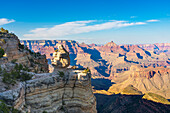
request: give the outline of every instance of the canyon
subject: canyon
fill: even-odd
[[[146,111],[151,112],[157,111],[161,111],[161,107],[157,109],[158,104],[154,102],[162,102],[153,99],[157,97],[148,97],[147,99],[151,98],[152,102],[143,99],[144,95],[146,95],[151,92],[158,95],[163,96],[160,98],[166,98],[164,104],[159,104],[166,109],[163,112],[169,111],[168,105],[163,106],[165,103],[170,104],[166,99],[170,99],[170,90],[169,86],[170,80],[170,43],[143,44],[131,45],[133,44],[119,45],[115,44],[113,41],[106,43],[108,44],[102,45],[79,43],[73,40],[23,40],[20,42],[32,50],[32,51],[39,52],[46,55],[48,60],[48,63],[51,64],[52,54],[56,49],[58,45],[62,44],[70,54],[71,66],[75,66],[78,68],[89,67],[91,71],[92,75],[92,87],[98,102],[97,107],[98,112],[104,112],[108,113],[113,112],[128,112],[125,110],[132,109],[125,105],[135,106],[139,107],[138,111],[143,111],[141,110],[145,108]],[[100,100],[101,98],[105,99],[109,99],[108,103]],[[146,107],[149,103],[151,104],[152,110]],[[117,106],[116,108],[109,106],[111,105]],[[121,107],[125,107],[126,109],[122,109],[121,111]],[[122,99],[123,102],[119,101],[117,100]],[[139,100],[136,102],[133,100]],[[141,108],[138,106],[143,106]],[[125,99],[127,101],[123,101]]]
[[[83,43],[79,44],[78,42],[71,40],[22,40],[21,43],[25,45],[30,49],[35,52],[39,52],[43,55],[44,54],[46,55],[50,65],[52,57],[52,54],[56,49],[59,44],[62,44],[70,54],[71,63],[69,63],[73,66],[82,67],[89,67],[91,71],[93,80],[94,79],[106,79],[114,81],[117,77],[117,75],[130,70],[131,65],[141,65],[143,68],[152,67],[156,68],[161,66],[167,68],[170,66],[170,58],[169,60],[170,54],[169,55],[170,48],[170,44],[168,43],[154,44],[150,44],[128,45],[118,45],[116,44],[112,41],[104,45],[88,44]],[[123,77],[125,78],[121,80],[124,80],[128,77]]]
[[[77,112],[82,113],[98,113],[106,112],[104,113],[119,112],[134,112],[138,111],[141,112],[146,111],[151,113],[156,112],[165,112],[169,111],[169,100],[170,96],[169,92],[170,90],[169,86],[170,80],[170,68],[169,70],[170,62],[169,55],[170,44],[150,44],[128,45],[116,45],[113,41],[104,45],[88,44],[83,43],[79,44],[78,42],[71,40],[19,40],[15,34],[5,33],[1,33],[0,38],[1,38],[0,43],[1,49],[3,49],[5,54],[0,59],[0,101],[1,99],[0,106],[4,104],[11,106],[24,113],[28,112],[33,113],[39,113],[43,112],[54,113],[54,112],[61,113],[73,113]],[[148,105],[153,109],[149,109]],[[133,108],[137,108],[137,110]]]
[[[79,43],[75,41],[71,40],[22,40],[20,43],[25,45],[30,49],[35,52],[40,52],[42,55],[45,54],[50,64],[52,58],[52,54],[56,49],[59,44],[62,44],[70,54],[71,64],[73,66],[75,65],[79,67],[89,67],[92,73],[92,77],[95,78],[106,78],[111,80],[115,73],[118,73],[129,70],[131,65],[138,64],[142,65],[144,67],[152,66],[153,67],[158,67],[162,66],[166,67],[170,66],[170,61],[169,57],[170,45],[169,43],[163,44],[153,44],[125,45],[118,45],[113,42],[113,41],[108,43],[104,45],[99,46],[95,44],[91,44]]]

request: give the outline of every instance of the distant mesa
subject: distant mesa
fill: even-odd
[[[109,42],[103,46],[113,47],[111,46],[117,46],[117,44],[112,41],[110,42]]]

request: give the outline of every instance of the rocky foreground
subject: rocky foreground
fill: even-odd
[[[96,101],[91,88],[91,77],[90,73],[85,74],[78,70],[66,69],[62,69],[63,75],[59,74],[58,75],[58,70],[53,73],[39,74],[35,74],[33,80],[29,80],[23,83],[20,83],[19,87],[3,92],[0,93],[0,99],[4,100],[7,105],[15,106],[14,107],[14,108],[20,110],[25,113],[25,112],[36,113],[41,113],[45,111],[49,113],[60,113],[64,112],[73,113],[77,112],[82,113],[96,113]],[[83,73],[83,77],[78,79],[78,74],[80,77]]]
[[[1,39],[0,44],[1,48],[0,49],[3,53],[0,58],[0,112],[5,113],[11,112],[18,113],[20,112],[25,113],[85,113],[97,113],[96,106],[96,99],[92,92],[91,81],[91,74],[89,69],[76,69],[68,68],[70,61],[69,53],[68,53],[61,44],[58,48],[54,53],[53,65],[54,69],[52,73],[43,73],[48,72],[48,68],[47,61],[45,55],[40,55],[39,53],[35,53],[31,51],[26,47],[20,44],[18,37],[13,34],[9,34],[8,32],[0,32]]]

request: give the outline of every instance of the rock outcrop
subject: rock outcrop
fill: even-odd
[[[16,35],[12,33],[4,33],[0,32],[0,47],[4,49],[5,53],[4,57],[0,59],[0,62],[4,62],[5,63],[9,62],[22,64],[25,67],[29,68],[30,71],[38,73],[48,72],[48,63],[45,55],[40,55],[39,53],[35,53],[30,50],[25,46],[20,44],[20,41]]]
[[[96,113],[96,101],[91,88],[91,75],[89,74],[85,74],[81,73],[78,71],[74,71],[71,69],[64,69],[59,71],[55,72],[50,75],[41,75],[41,77],[33,80],[27,81],[26,86],[26,104],[31,107],[31,112],[37,112],[35,113],[46,111],[49,113],[58,112],[56,113],[61,113],[65,112],[70,113],[77,113],[75,112],[84,113]],[[78,78],[78,76],[83,76],[83,78]],[[60,73],[61,74],[56,74],[56,73]]]
[[[20,83],[19,87],[16,89],[11,90],[3,92],[0,93],[0,99],[5,100],[5,102],[9,105],[15,106],[13,107],[20,110],[23,112],[37,113],[41,113],[45,111],[49,113],[61,113],[65,112],[70,113],[77,113],[75,112],[84,113],[97,113],[96,108],[96,101],[92,91],[91,84],[91,74],[89,73],[84,73],[83,70],[76,70],[68,69],[61,69],[57,71],[52,73],[40,74],[34,74],[34,79],[32,80],[26,81],[26,83]]]
[[[70,65],[70,61],[69,52],[67,52],[63,46],[64,45],[59,45],[58,48],[53,54],[52,64],[56,67],[59,68],[65,68],[69,66]]]
[[[57,54],[57,56],[54,55],[54,62],[57,62],[54,67],[54,71],[51,73],[44,73],[38,74],[31,72],[25,72],[28,74],[33,75],[32,79],[24,82],[20,82],[11,89],[6,91],[1,91],[0,94],[0,99],[5,101],[6,104],[10,106],[14,106],[14,108],[19,110],[24,113],[28,112],[29,113],[41,113],[45,112],[52,113],[97,113],[96,106],[96,99],[94,95],[93,95],[91,83],[91,75],[90,71],[86,70],[72,69],[67,67],[70,63],[69,54],[64,48],[63,46],[59,46]]]

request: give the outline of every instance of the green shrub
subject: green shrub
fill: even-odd
[[[14,59],[10,62],[12,63],[16,63],[17,59]]]
[[[20,113],[22,112],[16,109],[13,108],[15,107],[8,106],[3,102],[5,101],[0,100],[0,113]]]
[[[0,65],[0,74],[2,71],[2,69]]]
[[[62,77],[64,76],[64,72],[60,71],[58,71],[59,76]]]
[[[16,83],[16,81],[26,81],[31,79],[32,77],[33,76],[29,74],[24,72],[21,73],[21,70],[24,70],[24,68],[21,64],[17,65],[19,64],[16,64],[13,70],[9,73],[7,73],[4,69],[2,76],[3,77],[2,80],[4,83],[11,85],[15,85]]]
[[[91,72],[89,68],[88,67],[82,72],[85,73]]]
[[[5,84],[15,85],[16,81],[15,80],[10,73],[8,73],[5,71],[2,75],[3,79],[2,77],[2,82],[7,83]]]
[[[4,49],[0,47],[0,58],[2,58],[5,53]]]
[[[42,113],[49,113],[47,111],[43,111]]]
[[[6,43],[5,39],[0,39],[1,42]]]
[[[23,44],[22,46],[20,42],[19,45],[18,43],[19,48],[24,49],[25,47]]]
[[[3,27],[1,27],[0,32],[3,33],[9,33],[7,29],[6,31]]]
[[[33,76],[27,73],[22,73],[19,79],[21,80],[19,81],[26,81],[31,79],[32,77]]]
[[[23,70],[29,72],[30,72],[30,70],[26,65],[24,68],[23,66]]]

